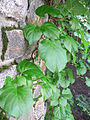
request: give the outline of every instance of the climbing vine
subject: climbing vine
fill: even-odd
[[[26,113],[32,108],[34,99],[33,98],[33,93],[32,89],[35,81],[37,82],[37,84],[41,85],[41,97],[42,95],[44,101],[48,100],[49,98],[49,103],[50,113],[48,117],[47,113],[45,119],[48,120],[50,119],[55,120],[74,120],[74,117],[71,110],[71,105],[73,105],[73,96],[71,91],[69,88],[70,84],[73,84],[75,81],[72,69],[67,67],[67,65],[74,65],[76,68],[78,77],[79,76],[83,76],[87,71],[87,67],[88,69],[90,68],[88,63],[90,62],[89,49],[89,44],[88,37],[89,39],[88,29],[90,21],[89,6],[89,2],[84,0],[66,0],[66,4],[60,4],[56,3],[55,7],[47,5],[44,5],[40,7],[35,11],[38,16],[40,17],[44,17],[46,13],[50,15],[50,19],[49,21],[42,24],[41,26],[37,25],[29,24],[24,27],[23,32],[26,39],[29,43],[30,46],[39,41],[38,48],[38,54],[40,58],[44,61],[45,61],[46,71],[46,75],[43,74],[40,67],[32,62],[25,60],[21,61],[17,66],[17,71],[18,69],[19,75],[12,79],[9,75],[6,79],[4,87],[0,90],[0,107],[10,116],[12,116],[18,119],[22,114]],[[86,78],[86,83],[89,87],[90,86],[90,82],[89,78]],[[79,52],[81,55],[80,57],[78,54]]]

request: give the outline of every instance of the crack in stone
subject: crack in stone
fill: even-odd
[[[7,36],[5,32],[5,28],[3,27],[1,28],[2,36],[2,41],[3,45],[2,52],[1,59],[3,62],[5,58],[5,54],[8,46],[8,40]]]
[[[16,61],[14,59],[14,61],[9,63],[9,64],[1,66],[0,69],[0,73],[4,70],[9,68],[13,65],[17,65]]]
[[[30,4],[30,0],[28,0],[28,5],[27,10],[29,10]]]

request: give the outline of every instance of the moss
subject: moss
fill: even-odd
[[[0,72],[1,72],[5,69],[7,69],[11,66],[3,66],[0,68]]]
[[[3,62],[4,59],[4,56],[6,52],[8,44],[8,39],[6,34],[5,31],[4,27],[1,28],[2,34],[2,40],[3,46],[1,58]]]
[[[4,31],[9,31],[15,29],[21,29],[19,25],[19,27],[12,26],[14,27],[2,27]]]

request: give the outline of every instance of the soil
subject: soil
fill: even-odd
[[[74,101],[77,94],[78,95],[82,94],[88,96],[86,97],[90,97],[90,87],[88,87],[85,83],[85,79],[84,78],[87,76],[89,79],[90,77],[90,73],[88,69],[87,72],[83,77],[84,77],[83,79],[82,76],[81,77],[77,76],[75,67],[73,66],[69,66],[67,67],[72,68],[74,74],[75,82],[74,84],[70,85],[70,87],[69,87],[71,90],[74,97]],[[75,120],[90,120],[90,116],[88,116],[85,112],[81,111],[83,110],[79,108],[75,102],[72,108],[72,112],[74,116]]]

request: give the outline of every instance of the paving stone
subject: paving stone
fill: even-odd
[[[18,58],[24,55],[26,48],[26,46],[23,34],[22,30],[12,30],[10,31],[6,31],[7,36],[9,43],[8,41],[8,46],[7,50],[5,54],[5,60],[11,59],[14,58]]]

